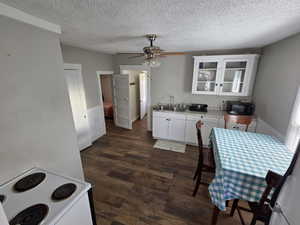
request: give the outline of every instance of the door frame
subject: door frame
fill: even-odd
[[[84,102],[86,109],[87,111],[86,97],[84,86],[82,74],[82,65],[80,64],[78,64],[64,63],[64,70],[78,70],[80,74],[81,82],[82,82]],[[88,133],[89,139],[89,145],[85,146],[83,149],[79,149],[79,151],[81,151],[88,147],[92,145],[91,130],[89,122],[88,111],[87,112],[86,110],[86,115],[88,123],[88,127],[89,135]],[[73,120],[74,126],[75,126],[74,117]],[[70,105],[71,110],[72,110],[71,106],[71,102]],[[73,113],[72,116],[73,118]],[[73,128],[75,129],[75,127]],[[67,86],[67,83],[66,84]],[[69,96],[69,93],[68,94]]]
[[[139,73],[139,88],[140,86],[139,90],[140,98],[139,104],[140,103],[139,105],[140,109],[140,119],[143,119],[147,113],[147,91],[148,90],[147,85],[148,78],[144,75],[148,75],[144,72],[140,72],[142,73]],[[141,99],[141,86],[145,86],[146,92],[142,94],[145,95],[146,100],[146,104],[143,108],[141,102],[142,102]],[[146,85],[143,85],[141,82],[141,80],[145,80],[144,81]],[[144,112],[145,113],[143,117],[142,115],[142,107]],[[140,78],[143,77],[142,79]]]
[[[104,130],[106,135],[107,132],[106,131],[106,125],[104,111],[104,105],[102,97],[101,79],[100,76],[103,75],[111,75],[111,77],[114,73],[114,71],[110,70],[98,70],[100,71],[96,71],[97,82],[99,98],[100,98],[100,102],[102,102],[102,107],[100,107],[103,112]],[[113,112],[114,110],[114,103],[113,105]],[[112,90],[113,92],[113,87]]]
[[[126,70],[145,71],[147,72],[147,110],[147,130],[150,131],[152,130],[152,119],[151,100],[151,69],[149,66],[143,65],[121,65],[119,66],[120,70],[120,74],[122,74],[122,71]]]

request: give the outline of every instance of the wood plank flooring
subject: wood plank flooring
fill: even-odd
[[[81,154],[86,180],[95,185],[94,190],[94,200],[98,225],[209,225],[213,206],[210,202],[207,186],[201,185],[196,198],[192,197],[192,193],[194,185],[192,178],[197,162],[197,148],[189,145],[185,154],[168,151],[153,149],[154,141],[151,136],[151,133],[146,131],[146,119],[134,123],[133,130],[129,131],[124,129],[115,127],[111,121],[107,122],[107,135],[99,139],[89,148],[83,151]],[[228,225],[241,224],[237,216],[229,217],[229,212],[220,214],[218,222],[219,225]],[[209,181],[212,177],[204,177]]]

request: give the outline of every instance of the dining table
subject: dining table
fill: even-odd
[[[212,224],[216,224],[216,219],[218,212],[226,210],[226,201],[236,199],[254,202],[258,202],[259,201],[266,186],[265,178],[269,170],[270,170],[283,176],[290,164],[293,156],[293,154],[278,138],[265,134],[218,128],[213,128],[210,135],[210,139],[212,146],[216,167],[215,176],[209,186],[209,192],[212,203],[215,205],[213,220],[215,220]]]

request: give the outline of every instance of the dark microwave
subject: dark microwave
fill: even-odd
[[[228,114],[239,115],[253,115],[255,110],[255,105],[252,103],[247,102],[233,101],[228,101],[226,105],[226,110]]]

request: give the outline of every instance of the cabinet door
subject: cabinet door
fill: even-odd
[[[185,141],[185,127],[186,121],[181,119],[173,119],[173,118],[169,120],[169,139],[172,140],[183,142]]]
[[[159,137],[159,117],[153,117],[152,120],[152,136],[155,137]]]
[[[169,133],[169,119],[167,118],[157,117],[153,117],[153,137],[164,139],[168,139]]]
[[[186,121],[185,134],[185,142],[188,143],[192,144],[196,144],[198,143],[197,138],[196,124],[198,120],[188,120]]]
[[[238,59],[232,59],[224,60],[222,68],[222,74],[220,84],[220,90],[219,94],[221,95],[238,96],[246,96],[247,94],[247,89],[249,85],[249,76],[251,75],[249,72],[249,59],[245,58],[240,58]]]
[[[209,94],[214,95],[218,93],[218,78],[220,71],[221,65],[219,60],[211,59],[198,59],[196,58],[194,62],[193,84],[192,91],[193,94]]]
[[[218,127],[218,120],[216,119],[213,119],[209,120],[204,120],[202,121],[203,123],[201,130],[202,137],[203,143],[204,146],[208,146],[210,141],[209,142],[209,137],[211,133],[212,128],[217,127]]]

